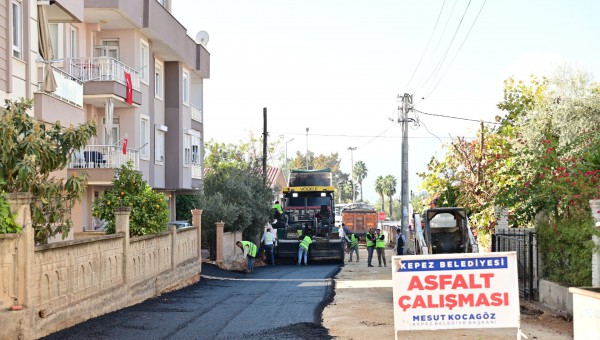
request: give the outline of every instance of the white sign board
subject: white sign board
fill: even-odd
[[[395,331],[479,328],[519,328],[520,314],[516,252],[499,252],[497,253],[453,254],[398,256],[392,257],[394,312]]]

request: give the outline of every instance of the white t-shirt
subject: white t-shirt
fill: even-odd
[[[264,242],[265,245],[271,245],[275,244],[276,240],[276,236],[271,232],[266,231],[263,235],[261,239],[261,242]]]

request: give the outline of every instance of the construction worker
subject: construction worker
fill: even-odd
[[[346,237],[350,240],[349,250],[350,249],[349,253],[350,255],[349,262],[353,262],[352,257],[354,251],[356,254],[356,262],[359,262],[359,254],[358,250],[359,250],[358,246],[359,242],[359,237],[357,237],[354,233],[350,233],[350,237]]]
[[[270,259],[271,265],[275,265],[274,252],[274,246],[276,242],[276,237],[272,232],[272,228],[267,228],[266,232],[263,235],[261,239],[261,243],[263,243],[265,248],[268,253],[270,257]],[[261,255],[262,257],[262,252]]]
[[[277,220],[279,220],[282,215],[283,217],[283,210],[280,204],[279,205],[279,201],[275,201],[273,205],[272,206],[274,217]]]
[[[375,240],[376,245],[376,249],[379,265],[377,266],[381,267],[382,259],[383,259],[384,268],[385,266],[386,268],[385,247],[385,235],[381,233],[381,229],[377,229],[376,232],[376,242]]]
[[[366,243],[368,254],[368,267],[373,267],[372,263],[371,265],[373,255],[373,251],[375,246],[376,237],[375,232],[373,228],[372,227],[366,235]]]
[[[309,233],[308,233],[303,237],[299,237],[299,241],[301,239],[299,246],[298,256],[298,260],[297,265],[301,265],[302,261],[302,256],[304,259],[304,265],[307,265],[308,253],[310,244],[312,243],[312,239]]]
[[[251,273],[253,270],[253,261],[257,254],[257,246],[253,243],[249,241],[237,241],[236,244],[243,251],[245,256],[246,256],[247,262],[247,273]]]

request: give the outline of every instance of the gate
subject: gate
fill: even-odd
[[[212,227],[214,228],[207,229],[202,229],[202,249],[208,250],[209,254],[209,261],[216,261],[217,242],[216,232],[216,228]]]
[[[536,235],[535,231],[530,229],[511,228],[498,230],[492,236],[492,252],[498,252],[515,251],[517,256],[518,278],[520,296],[531,300],[538,300],[539,262]]]

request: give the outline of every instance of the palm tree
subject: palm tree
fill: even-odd
[[[385,211],[384,206],[385,201],[384,190],[385,185],[384,178],[383,176],[378,176],[375,182],[375,192],[379,194],[382,201],[382,207],[381,211]]]
[[[397,182],[396,178],[392,175],[388,175],[383,178],[383,192],[389,199],[388,198],[389,206],[389,213],[391,219],[392,213],[393,200],[392,198],[396,191],[397,186]]]
[[[362,184],[363,180],[367,177],[367,173],[368,171],[366,165],[363,161],[357,161],[354,166],[353,172],[354,174],[355,179],[358,183],[360,188],[360,200],[362,203],[363,199],[363,189]]]

